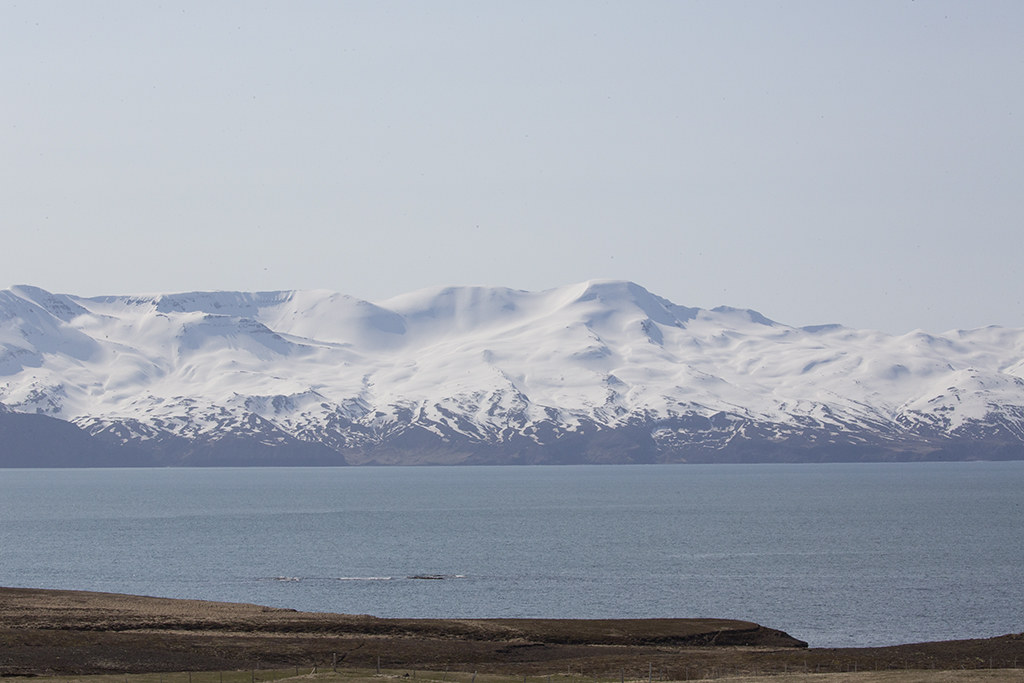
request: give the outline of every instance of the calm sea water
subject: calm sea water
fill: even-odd
[[[1024,629],[1024,462],[998,463],[436,468],[0,470],[0,585],[93,590],[253,603],[315,611],[363,613],[389,617],[721,617],[747,619],[789,632],[815,646],[858,646],[999,635]]]

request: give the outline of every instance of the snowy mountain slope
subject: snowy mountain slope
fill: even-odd
[[[324,291],[216,292],[82,298],[20,285],[0,293],[0,425],[13,414],[36,414],[70,422],[129,464],[265,463],[583,462],[769,460],[956,457],[1024,457],[1024,331],[993,328],[930,335],[920,331],[898,336],[831,325],[795,329],[753,312],[723,307],[707,310],[678,306],[630,282],[594,281],[538,292],[478,287],[452,287],[415,292],[375,303]]]

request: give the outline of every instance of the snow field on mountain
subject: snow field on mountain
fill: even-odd
[[[182,433],[201,434],[222,428],[226,419],[257,415],[295,436],[339,417],[384,431],[407,417],[428,429],[501,440],[506,431],[553,419],[571,431],[583,420],[614,427],[632,420],[722,413],[785,425],[807,418],[843,431],[851,424],[894,424],[901,415],[934,414],[950,429],[1024,406],[1024,331],[990,328],[932,335],[919,331],[897,336],[836,326],[793,328],[741,309],[704,310],[678,306],[628,281],[591,281],[539,292],[479,287],[432,288],[373,303],[326,291],[264,292],[203,292],[146,296],[74,297],[23,286],[0,292],[0,403],[15,411],[44,413],[85,424],[130,420]]]

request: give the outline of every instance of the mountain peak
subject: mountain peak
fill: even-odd
[[[66,322],[77,316],[87,312],[83,308],[73,301],[72,297],[62,294],[54,294],[44,289],[29,285],[15,285],[10,288],[9,292],[21,299],[37,306],[56,318]]]
[[[579,301],[604,298],[612,300],[623,297],[641,298],[654,296],[648,290],[632,281],[609,279],[594,279],[568,286],[572,288],[583,288],[578,297]]]
[[[722,307],[707,310],[680,306],[628,280],[592,280],[537,292],[478,286],[429,288],[375,303],[327,291],[207,292],[82,298],[22,285],[0,292],[0,405],[8,412],[41,414],[73,422],[112,448],[131,447],[154,463],[220,462],[256,448],[326,464],[381,462],[595,462],[862,457],[958,457],[955,453],[1024,453],[1024,331],[996,328],[936,335],[914,333],[900,337],[839,327],[788,328],[752,310]]]

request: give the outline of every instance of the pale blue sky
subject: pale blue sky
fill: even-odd
[[[0,193],[4,287],[20,282],[85,295],[216,289],[331,289],[374,300],[437,284],[485,284],[535,290],[593,278],[630,279],[684,306],[748,306],[789,325],[835,322],[896,332],[996,325],[1024,327],[1024,102],[1024,2],[826,2],[523,2],[164,2],[83,2],[0,2]]]

